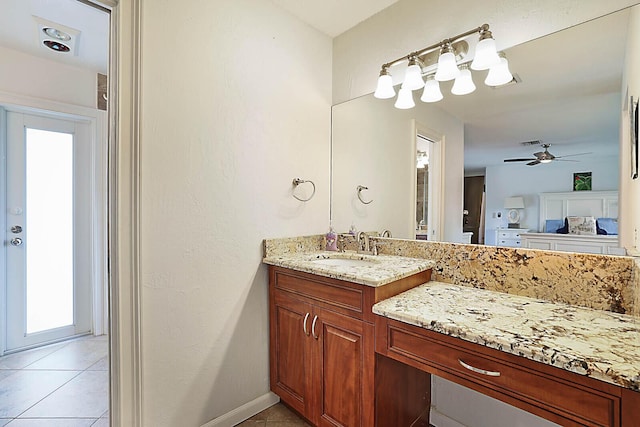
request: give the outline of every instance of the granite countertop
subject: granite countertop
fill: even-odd
[[[431,260],[385,255],[371,255],[352,252],[340,252],[319,251],[313,252],[290,253],[268,256],[263,259],[264,263],[296,270],[374,287],[378,287],[414,274],[433,268],[436,264]],[[335,259],[347,261],[337,261],[333,263]]]
[[[376,314],[533,360],[637,391],[640,390],[640,318],[626,315],[473,288],[437,282],[430,282],[375,304],[372,311]]]

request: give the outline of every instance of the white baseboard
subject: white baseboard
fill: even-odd
[[[269,392],[227,413],[212,420],[201,426],[202,427],[231,427],[236,425],[258,413],[279,402],[280,398],[273,393]]]
[[[460,423],[439,412],[433,407],[431,407],[430,416],[430,423],[436,427],[468,427]]]

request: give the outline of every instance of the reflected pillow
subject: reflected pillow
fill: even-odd
[[[580,235],[597,235],[596,221],[594,217],[590,216],[567,216],[568,230],[569,234]]]
[[[562,229],[564,221],[560,219],[556,220],[554,219],[552,220],[546,220],[545,223],[545,228],[544,232],[549,233],[554,233],[558,232],[558,229]]]
[[[603,230],[609,235],[618,235],[618,223],[617,218],[597,218],[597,226]]]

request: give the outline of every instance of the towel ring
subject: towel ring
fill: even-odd
[[[293,197],[300,201],[305,202],[311,200],[311,198],[315,195],[316,189],[315,184],[310,180],[304,180],[299,178],[295,178],[292,183],[295,191],[295,188],[299,185],[305,183],[309,183],[311,184],[313,189],[311,194],[308,198],[304,199],[299,197],[294,193],[292,193]]]
[[[360,185],[358,185],[357,188],[357,196],[360,201],[364,204],[369,204],[374,200],[371,200],[367,201],[363,200],[361,192],[363,191],[361,190],[368,190],[368,187]]]

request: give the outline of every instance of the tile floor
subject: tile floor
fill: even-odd
[[[281,403],[275,404],[277,405],[272,406],[241,423],[236,426],[239,427],[260,427],[264,426],[273,427],[312,427],[284,405]]]
[[[35,349],[0,357],[0,427],[109,427],[109,397],[108,340],[107,336],[80,338]]]
[[[281,403],[275,404],[277,405],[272,406],[241,423],[236,425],[235,427],[259,427],[263,426],[272,427],[312,427],[310,425]],[[436,427],[431,424],[428,425],[431,427]]]

